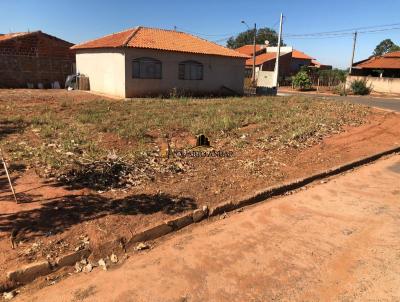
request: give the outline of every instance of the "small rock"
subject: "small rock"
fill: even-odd
[[[92,267],[91,263],[89,263],[81,270],[85,273],[90,273],[93,269],[93,265]]]
[[[83,268],[83,266],[81,262],[76,262],[75,267],[75,272],[80,273],[78,272],[82,272]]]
[[[105,259],[101,259],[98,261],[98,265],[105,271],[107,271],[107,266],[104,260]]]
[[[112,262],[113,263],[117,263],[118,262],[118,258],[117,255],[113,254],[110,256],[111,263]]]
[[[4,292],[3,295],[3,299],[6,301],[8,301],[12,299],[16,296],[16,292],[14,291],[10,291],[12,292]]]
[[[142,242],[140,243],[136,246],[136,250],[138,251],[148,249],[151,247],[147,244]]]
[[[353,232],[354,231],[350,229],[346,229],[342,231],[343,234],[347,236],[352,234]]]

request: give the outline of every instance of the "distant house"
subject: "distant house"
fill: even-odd
[[[0,34],[0,87],[7,88],[13,88],[33,86],[40,87],[51,87],[55,82],[59,82],[60,86],[63,86],[67,75],[72,73],[75,59],[73,54],[69,49],[73,44],[40,31],[33,32],[24,32],[4,34]]]
[[[398,51],[378,56],[374,56],[364,60],[354,63],[352,69],[351,75],[347,77],[347,85],[349,85],[352,81],[361,79],[366,81],[371,87],[374,92],[394,94],[400,94],[400,51]]]
[[[175,93],[196,94],[243,94],[245,62],[248,56],[186,33],[176,31],[142,27],[136,27],[77,45],[70,48],[76,52],[77,71],[89,78],[91,90],[121,97],[130,97],[160,95]]]
[[[395,51],[397,52],[388,53],[381,56],[374,56],[364,60],[354,63],[352,70],[352,75],[371,76],[387,77],[400,78],[400,51]]]
[[[280,68],[280,77],[284,78],[296,74],[303,66],[307,67],[311,67],[319,69],[332,69],[332,66],[328,65],[323,65],[310,56],[302,52],[291,47],[281,47]],[[256,45],[256,71],[260,70],[265,71],[274,71],[275,66],[277,47],[268,47],[264,45]],[[252,56],[254,47],[253,45],[245,45],[234,50],[247,55]],[[251,70],[253,63],[253,59],[251,58],[246,61],[247,74],[251,74]]]
[[[312,61],[315,59],[302,52],[295,49],[293,49],[292,54],[292,68],[291,70],[293,74],[297,73],[303,67],[308,67],[313,66]]]
[[[276,59],[276,52],[272,52],[268,53],[264,52],[256,56],[256,62],[255,64],[256,68],[256,72],[261,71],[274,71]],[[288,75],[292,74],[292,59],[291,52],[286,53],[281,53],[280,58],[280,76]],[[246,66],[247,72],[250,76],[252,70],[253,62],[253,58],[251,58],[246,60]]]

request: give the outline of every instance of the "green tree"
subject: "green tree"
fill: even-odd
[[[310,78],[308,74],[305,70],[300,70],[293,78],[293,83],[294,87],[299,89],[302,90],[308,90],[312,88],[312,83]]]
[[[400,46],[396,45],[391,39],[386,39],[382,41],[376,46],[376,47],[373,53],[374,56],[380,56],[391,52],[400,50]]]
[[[227,42],[227,47],[234,49],[249,44],[253,44],[254,32],[253,28],[248,30],[240,33],[235,37],[230,37]],[[257,30],[256,37],[256,43],[264,45],[266,40],[270,41],[269,42],[269,46],[277,46],[278,42],[278,35],[276,31],[270,28],[261,28]],[[285,45],[282,43],[283,47]]]

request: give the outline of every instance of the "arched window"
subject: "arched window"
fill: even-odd
[[[203,80],[203,64],[200,63],[195,61],[184,61],[179,64],[179,74],[178,76],[180,80]]]
[[[133,60],[132,70],[132,74],[133,78],[144,79],[161,79],[162,77],[162,65],[161,61],[151,58],[147,58],[143,57],[145,58],[138,58]]]

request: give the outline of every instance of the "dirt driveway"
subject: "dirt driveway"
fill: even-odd
[[[36,292],[31,287],[15,301],[400,301],[400,155],[396,155],[346,174],[332,178],[326,183],[316,184],[308,189],[249,208],[240,213],[234,213],[224,219],[209,221],[182,231],[160,242],[150,251],[134,255],[120,267],[107,272],[96,270],[89,274],[80,274]]]

